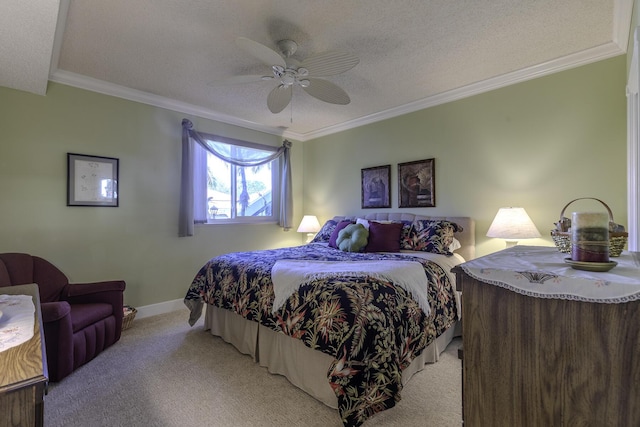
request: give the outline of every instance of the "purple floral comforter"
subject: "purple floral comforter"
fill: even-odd
[[[307,346],[336,358],[327,373],[329,382],[337,396],[340,415],[345,426],[357,426],[376,413],[392,407],[400,400],[402,370],[438,336],[455,323],[457,317],[454,287],[443,268],[433,262],[419,258],[412,259],[422,263],[430,284],[428,297],[431,313],[428,317],[406,291],[381,278],[362,275],[318,279],[300,287],[276,313],[272,314],[274,295],[270,269],[278,259],[305,259],[345,261],[387,259],[407,259],[404,255],[344,252],[321,244],[310,244],[297,247],[229,254],[216,257],[207,262],[196,275],[185,297],[185,304],[191,309],[190,324],[194,324],[201,314],[203,303],[230,310],[246,318],[302,341]]]

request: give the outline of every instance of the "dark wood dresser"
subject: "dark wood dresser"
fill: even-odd
[[[463,351],[463,421],[465,427],[562,426],[640,426],[640,301],[620,303],[598,303],[530,296],[473,278],[458,265],[455,270],[458,289],[462,291]]]
[[[29,426],[43,426],[44,406],[44,396],[48,380],[46,356],[43,333],[38,288],[36,284],[0,287],[0,294],[25,295],[31,295],[35,308],[34,334],[31,339],[19,345],[0,352],[0,427]]]

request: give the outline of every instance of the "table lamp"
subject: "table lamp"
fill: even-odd
[[[318,220],[316,216],[312,215],[305,215],[302,220],[296,232],[307,233],[306,243],[308,243],[312,240],[314,236],[321,228]]]
[[[538,230],[526,212],[524,208],[518,207],[506,207],[500,208],[487,232],[487,237],[506,239],[506,248],[515,246],[518,240],[524,239],[537,238],[541,236]]]

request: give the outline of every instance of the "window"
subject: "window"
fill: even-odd
[[[178,236],[194,236],[194,223],[245,222],[275,222],[286,231],[292,228],[293,198],[291,188],[291,168],[290,151],[293,144],[285,139],[280,147],[251,143],[230,138],[197,132],[193,127],[193,123],[185,117],[182,121],[182,159],[180,183],[180,199],[178,225]],[[228,204],[227,218],[223,218],[224,209],[216,204],[216,194],[209,195],[209,187],[214,191],[224,194],[220,200]],[[222,165],[214,159],[209,170],[207,151],[222,161]]]
[[[278,193],[279,158],[254,166],[239,166],[225,160],[197,145],[195,154],[194,177],[194,218],[197,223],[254,222],[277,222],[277,217],[274,213],[278,204]],[[252,163],[254,159],[264,158],[273,155],[277,147],[271,151],[258,148],[249,143],[245,145],[223,143],[218,141],[207,141],[210,148],[221,156],[230,159],[243,159],[243,163]]]

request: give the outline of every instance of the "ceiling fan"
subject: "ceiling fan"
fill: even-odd
[[[298,47],[297,43],[291,40],[281,40],[277,44],[281,54],[264,45],[244,37],[240,37],[235,40],[238,47],[271,67],[272,75],[240,75],[212,83],[212,85],[249,83],[254,82],[275,80],[278,84],[269,94],[267,98],[267,105],[270,111],[275,114],[279,113],[290,103],[294,86],[299,86],[308,94],[322,101],[334,104],[345,105],[350,103],[350,98],[346,92],[338,86],[320,77],[333,76],[347,71],[359,63],[359,59],[352,54],[341,52],[326,52],[311,56],[300,62],[292,58]]]

